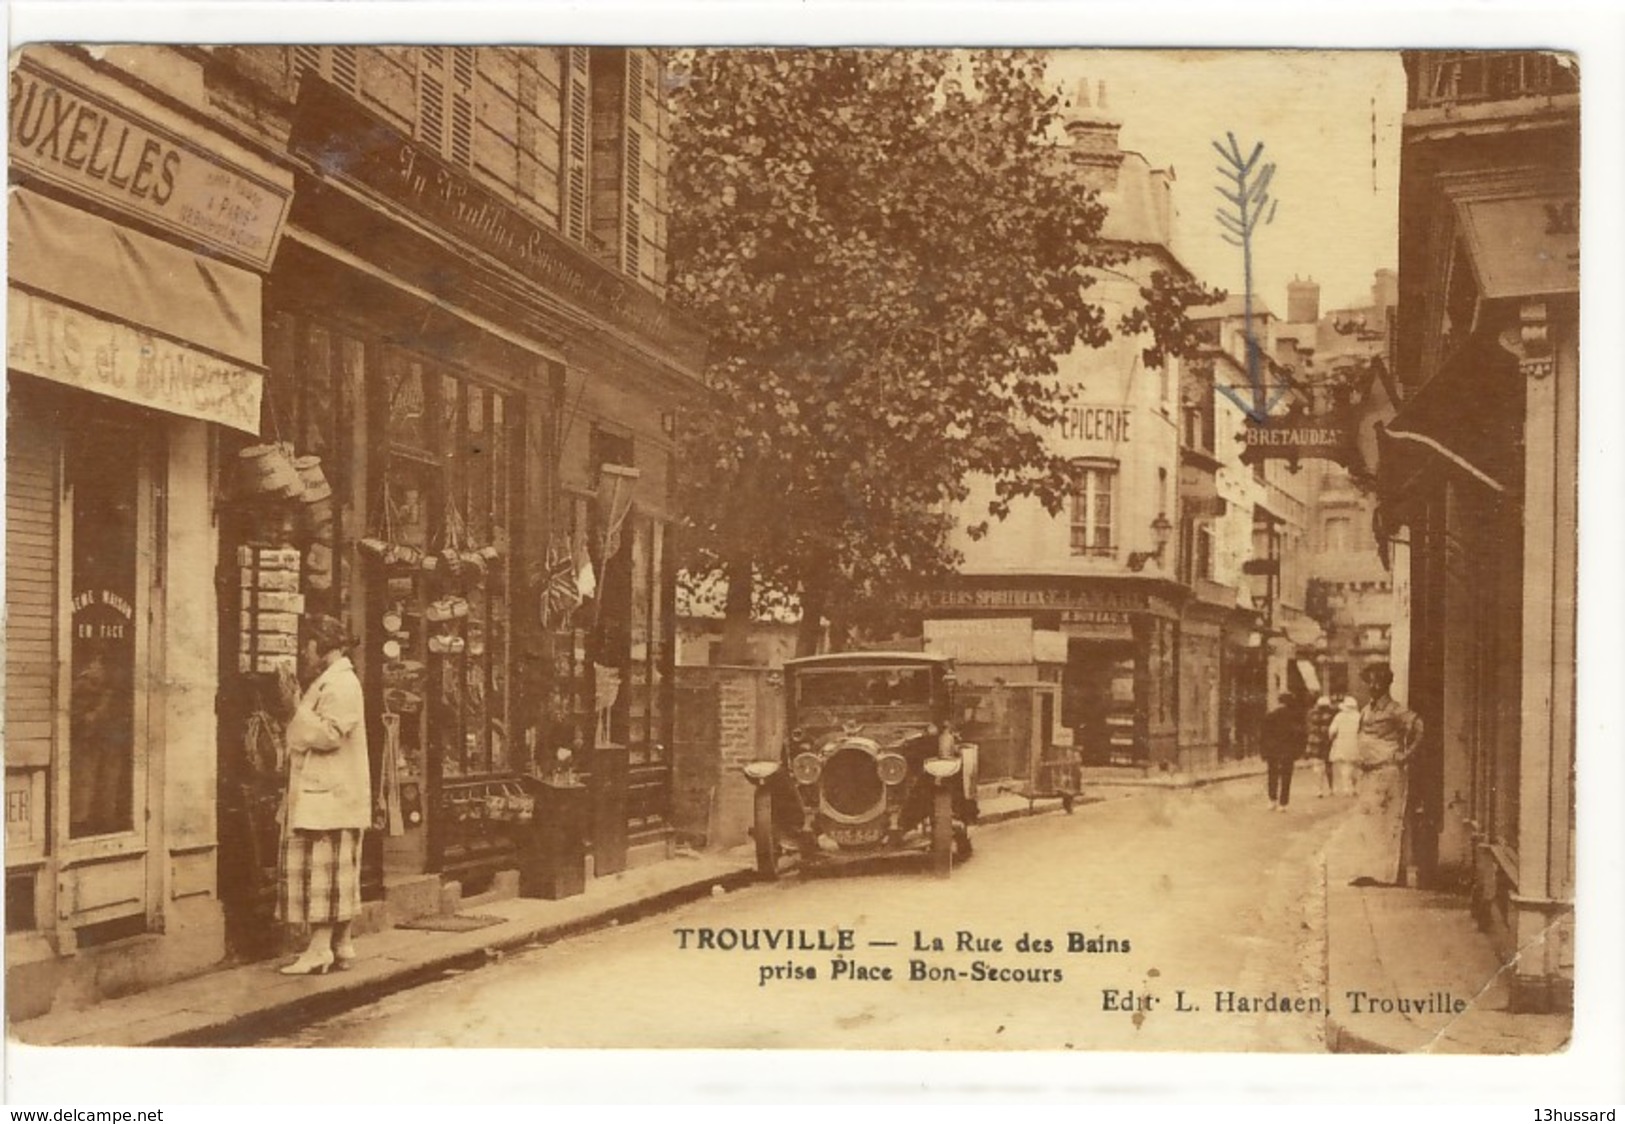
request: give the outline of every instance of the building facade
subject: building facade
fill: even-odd
[[[1324,643],[1316,655],[1323,692],[1333,697],[1355,693],[1364,668],[1375,663],[1393,663],[1393,628],[1396,615],[1393,543],[1378,543],[1374,521],[1376,502],[1368,467],[1355,458],[1347,466],[1328,459],[1305,459],[1310,509],[1307,611],[1324,629]],[[1319,288],[1311,281],[1294,284],[1300,307],[1291,309],[1293,321],[1313,326],[1313,335],[1304,330],[1305,367],[1319,410],[1335,409],[1353,394],[1370,391],[1372,380],[1390,380],[1391,349],[1398,297],[1398,273],[1384,268],[1375,274],[1369,303],[1319,312]],[[1403,700],[1403,680],[1395,688]]]
[[[664,305],[666,114],[652,52],[567,48],[254,46],[90,52],[30,47],[13,76],[8,485],[8,571],[7,684],[8,896],[33,908],[8,911],[8,981],[30,948],[46,1003],[81,948],[106,945],[93,991],[116,959],[133,982],[184,973],[220,958],[274,953],[277,777],[274,673],[289,662],[298,612],[327,611],[348,624],[366,691],[378,815],[363,856],[369,926],[439,909],[444,885],[499,892],[516,860],[526,775],[567,764],[588,786],[593,869],[602,875],[665,853],[669,837],[673,589],[670,488],[677,412],[696,392],[703,341]],[[137,474],[75,449],[135,449]],[[66,111],[85,123],[53,140],[44,125]],[[158,375],[120,365],[157,352]],[[183,942],[177,920],[196,915],[201,936]],[[125,747],[102,762],[95,743]]]
[[[1035,502],[1020,503],[981,540],[958,531],[951,543],[965,558],[954,579],[921,595],[925,647],[957,656],[962,680],[1046,687],[1034,696],[1053,698],[1052,713],[1038,718],[1056,745],[1076,748],[1085,762],[1163,768],[1200,766],[1237,751],[1235,705],[1223,692],[1226,645],[1240,651],[1254,634],[1252,605],[1240,601],[1240,558],[1250,556],[1251,536],[1224,554],[1209,525],[1225,507],[1215,490],[1214,417],[1189,431],[1186,404],[1192,397],[1187,365],[1172,357],[1161,369],[1144,364],[1145,340],[1119,335],[1101,349],[1083,349],[1058,359],[1060,375],[1080,390],[1048,440],[1076,466],[1076,490],[1065,510],[1053,517]],[[1136,304],[1154,269],[1183,271],[1173,244],[1173,173],[1118,145],[1120,122],[1084,84],[1068,124],[1065,157],[1080,186],[1097,190],[1108,209],[1102,237],[1129,252],[1128,263],[1098,278],[1091,294],[1111,323]],[[983,510],[991,493],[985,482],[973,482],[966,515]],[[1199,578],[1186,563],[1205,549]],[[1187,511],[1201,525],[1200,537],[1188,527]],[[998,771],[999,761],[987,759],[982,772]]]
[[[1427,882],[1466,889],[1472,908],[1513,971],[1513,1004],[1531,1011],[1572,1003],[1574,882],[1576,493],[1578,449],[1578,75],[1574,58],[1535,52],[1411,52],[1404,55],[1409,89],[1401,151],[1399,315],[1395,369],[1404,400],[1386,431],[1381,460],[1382,518],[1409,542],[1409,704],[1424,719],[1426,734],[1413,778],[1413,859]]]

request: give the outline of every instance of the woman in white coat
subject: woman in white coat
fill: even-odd
[[[1355,793],[1355,776],[1360,760],[1359,736],[1360,724],[1359,704],[1352,696],[1344,696],[1330,725],[1328,758],[1332,773],[1332,791],[1334,795],[1351,796]]]
[[[303,955],[280,971],[287,975],[321,974],[333,967],[347,968],[356,956],[349,929],[359,909],[361,834],[371,822],[371,788],[362,688],[351,661],[344,654],[349,642],[343,624],[330,616],[314,615],[304,622],[301,670],[308,685],[296,706],[286,732],[289,772],[283,815],[278,914],[285,924],[310,926],[311,939]]]

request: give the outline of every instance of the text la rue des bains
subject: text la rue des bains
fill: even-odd
[[[758,986],[790,981],[934,983],[973,982],[1058,985],[1067,981],[1063,966],[1029,959],[1036,956],[1126,954],[1134,949],[1130,938],[1068,929],[1059,938],[1024,931],[1014,939],[961,929],[944,936],[913,930],[907,943],[889,939],[860,939],[855,928],[682,927],[673,930],[678,951],[775,956],[755,963]],[[1325,1014],[1328,1002],[1319,995],[1303,995],[1293,982],[1248,992],[1231,989],[1214,989],[1210,999],[1179,987],[1156,992],[1146,987],[1099,987],[1100,1009],[1105,1012],[1143,1013],[1159,1010],[1183,1014],[1203,1012],[1220,1015],[1283,1014]],[[1355,988],[1344,993],[1342,1007],[1352,1016],[1460,1015],[1470,1006],[1468,1000],[1442,990],[1389,996]],[[899,954],[900,949],[907,963],[894,963]]]

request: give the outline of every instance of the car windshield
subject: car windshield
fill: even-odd
[[[799,709],[867,707],[922,707],[930,705],[932,697],[931,669],[924,667],[875,667],[858,669],[807,670],[799,672],[796,679],[795,700]]]

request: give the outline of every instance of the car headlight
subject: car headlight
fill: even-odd
[[[743,771],[748,779],[754,782],[760,782],[766,780],[777,772],[781,766],[781,762],[774,760],[758,760],[746,763],[743,767]]]
[[[931,758],[924,761],[924,767],[927,773],[935,778],[941,779],[953,776],[961,770],[962,762],[957,758]]]
[[[877,757],[877,769],[879,777],[883,783],[889,786],[900,784],[907,778],[907,761],[901,754],[888,753]]]
[[[804,785],[810,785],[816,783],[821,772],[823,761],[817,753],[805,752],[796,756],[791,763],[792,773],[797,783]]]

